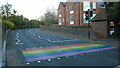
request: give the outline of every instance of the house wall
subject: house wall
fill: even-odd
[[[66,21],[65,16],[66,16],[65,11],[65,6],[63,6],[60,2],[59,6],[58,11],[59,12],[61,12],[61,17],[59,17],[60,14],[58,12],[58,23],[59,23],[59,19],[62,18],[62,23],[60,24],[65,26],[66,25]],[[64,17],[64,22],[63,20]]]
[[[67,2],[65,7],[61,6],[63,5],[61,3],[58,9],[58,11],[62,10],[63,7],[65,12],[62,13],[62,18],[66,17],[65,18],[65,22],[62,23],[63,26],[86,26],[89,24],[85,23],[84,22],[84,15],[85,11],[83,11],[83,2]],[[97,14],[99,11],[98,4],[96,1],[96,9],[93,13]],[[74,13],[72,14],[70,14],[70,6],[73,5],[74,5]],[[70,24],[70,16],[74,16],[74,24]],[[94,10],[93,9],[93,2],[90,2],[90,9]],[[68,11],[65,9],[68,8]]]

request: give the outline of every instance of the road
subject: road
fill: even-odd
[[[17,53],[17,57],[19,61],[17,61],[21,63],[25,66],[114,66],[118,64],[118,61],[117,48],[115,47],[101,44],[93,43],[88,42],[81,39],[68,38],[68,37],[57,35],[50,33],[43,32],[42,30],[38,29],[22,29],[17,31],[15,37],[16,42],[15,43],[15,48]]]

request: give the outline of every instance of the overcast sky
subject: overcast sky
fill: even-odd
[[[31,19],[37,19],[44,14],[45,10],[48,8],[55,8],[57,11],[58,5],[59,7],[59,2],[65,2],[68,0],[8,0],[8,3],[11,4],[12,4],[12,8],[16,9],[17,10],[19,14],[21,14],[25,17]],[[7,0],[0,0],[0,6],[6,3]]]

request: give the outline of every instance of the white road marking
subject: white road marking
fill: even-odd
[[[75,41],[79,39],[68,40],[56,41],[51,41],[50,39],[44,38],[40,36],[37,37],[47,40],[49,42],[64,42],[71,41]]]
[[[50,42],[52,41],[50,39],[46,39]]]
[[[61,58],[56,58],[59,59]]]
[[[38,61],[39,64],[41,61]]]
[[[37,37],[41,38],[43,37],[39,36]]]
[[[29,64],[31,63],[26,63]]]
[[[50,41],[53,42],[63,42],[72,41],[76,41],[78,39],[74,39],[72,40],[68,40],[56,41]]]
[[[16,40],[19,40],[15,43],[17,44],[21,41],[18,39]]]
[[[64,42],[71,41],[75,41],[79,39],[68,40],[56,41],[51,41],[50,39],[44,38],[40,36],[37,37],[47,40],[49,42]]]
[[[47,40],[49,42],[53,42],[51,43],[58,42],[65,42],[72,41],[76,41],[78,39],[66,40],[54,41],[50,40],[50,39],[39,36],[36,37]],[[30,30],[29,28],[29,32],[35,36],[37,34],[33,34]],[[56,36],[55,34],[51,34],[51,35]],[[62,37],[65,38],[67,37]],[[46,33],[45,32],[45,34],[46,34]]]
[[[49,63],[51,60],[52,59],[48,59]]]
[[[22,44],[24,43],[20,43],[20,39],[17,38],[19,38],[18,34],[19,36],[19,30],[16,34],[16,38],[14,38],[18,41],[14,44]]]

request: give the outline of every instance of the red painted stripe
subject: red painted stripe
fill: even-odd
[[[44,60],[56,58],[66,56],[79,55],[77,54],[86,53],[93,52],[105,50],[114,49],[116,47],[108,47],[110,48],[105,48],[92,50],[82,51],[74,52],[66,54],[62,54],[50,56],[39,57],[37,58],[28,59],[26,58],[28,62],[31,62],[39,60]]]

